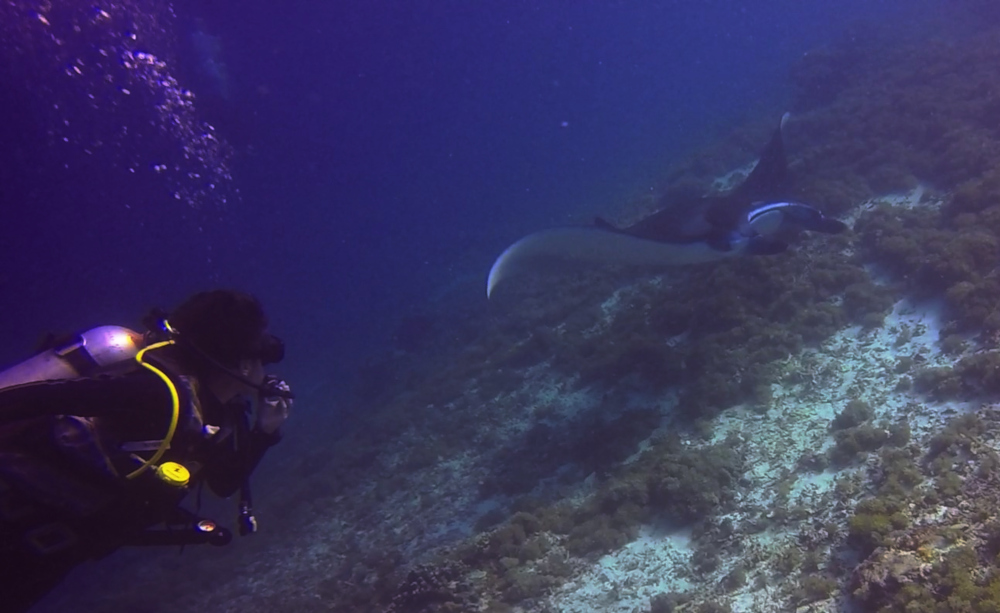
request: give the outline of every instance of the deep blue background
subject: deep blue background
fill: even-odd
[[[244,288],[262,297],[277,333],[287,338],[289,355],[281,370],[302,394],[281,444],[254,477],[262,493],[275,491],[310,445],[325,445],[341,431],[338,412],[347,410],[351,377],[362,358],[383,348],[397,322],[407,314],[435,308],[430,298],[452,288],[486,309],[485,277],[493,258],[508,244],[532,229],[589,216],[654,185],[669,163],[749,117],[778,116],[789,101],[788,69],[803,53],[850,35],[859,20],[899,34],[942,27],[956,15],[961,0],[691,1],[477,0],[283,2],[182,0],[155,51],[196,95],[197,111],[236,147],[233,168],[241,199],[224,207],[210,203],[197,210],[173,199],[161,179],[147,171],[129,175],[107,151],[92,156],[52,138],[52,100],[78,101],[81,123],[59,129],[99,134],[148,122],[149,109],[131,108],[97,119],[86,111],[85,91],[43,52],[21,53],[39,24],[4,22],[6,4],[0,3],[0,356],[0,367],[26,356],[44,331],[67,331],[110,322],[136,326],[148,307],[175,305],[193,291],[220,286]],[[205,60],[191,38],[199,30],[216,37],[229,75],[225,93],[198,68]],[[94,574],[136,561],[142,554],[119,556],[70,580],[95,586]],[[171,142],[149,133],[150,151],[124,152],[136,159],[158,160]],[[149,15],[167,13],[161,0],[129,0]]]
[[[428,307],[425,299],[457,279],[473,276],[479,293],[493,256],[525,231],[591,213],[653,184],[666,163],[755,112],[779,112],[788,99],[787,67],[804,52],[837,38],[856,20],[891,22],[906,30],[938,5],[934,2],[850,0],[807,3],[789,0],[761,2],[455,1],[398,2],[341,0],[337,2],[179,2],[174,25],[174,71],[196,92],[198,109],[236,147],[235,176],[243,199],[232,207],[191,210],[171,200],[162,190],[68,149],[40,145],[45,118],[35,107],[46,93],[12,88],[0,97],[9,119],[0,129],[4,144],[21,143],[17,155],[7,154],[0,169],[2,220],[0,304],[5,339],[0,345],[0,364],[22,357],[44,330],[68,330],[110,321],[135,325],[145,308],[175,305],[192,291],[221,285],[249,289],[266,301],[277,331],[289,340],[291,380],[308,389],[329,381],[342,388],[359,357],[378,348],[401,315]],[[199,27],[219,38],[230,81],[228,99],[212,91],[190,37]]]

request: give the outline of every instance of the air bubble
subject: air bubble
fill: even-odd
[[[174,77],[172,55],[174,14],[166,3],[156,5],[136,0],[98,6],[87,3],[58,3],[59,19],[51,21],[35,8],[44,4],[0,0],[0,44],[14,60],[31,60],[35,68],[16,85],[29,92],[39,92],[39,108],[43,109],[41,131],[49,134],[50,141],[72,144],[81,155],[107,156],[107,166],[137,175],[136,169],[150,168],[151,187],[167,197],[193,207],[220,206],[238,192],[231,183],[232,148],[222,139],[211,136],[215,129],[198,117],[197,96]],[[158,159],[151,161],[153,150]]]

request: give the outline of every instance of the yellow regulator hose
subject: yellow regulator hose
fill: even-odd
[[[166,435],[156,451],[149,460],[145,460],[139,468],[126,475],[126,479],[132,479],[140,475],[155,465],[162,457],[169,447],[176,430],[179,421],[180,403],[179,395],[176,386],[164,372],[152,364],[143,361],[145,353],[151,350],[174,344],[174,341],[170,340],[149,345],[138,352],[135,358],[140,365],[160,377],[167,387],[171,395],[172,407],[171,420]]]

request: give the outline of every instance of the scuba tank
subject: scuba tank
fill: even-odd
[[[170,429],[150,460],[131,454],[141,465],[126,475],[109,470],[112,461],[90,421],[76,415],[59,415],[52,425],[51,439],[72,469],[16,447],[10,451],[0,450],[0,531],[4,539],[1,550],[24,551],[41,563],[69,549],[82,556],[101,556],[122,545],[143,546],[228,545],[233,533],[211,520],[197,516],[178,505],[188,489],[192,474],[181,462],[159,460],[171,443],[180,412],[179,392],[161,370],[141,360],[143,352],[168,343],[148,343],[144,336],[122,326],[102,326],[86,331],[0,372],[0,430],[6,417],[3,397],[39,387],[57,388],[62,381],[77,385],[96,375],[121,374],[143,366],[158,374],[168,386],[174,401]],[[78,482],[79,475],[95,473],[106,477],[121,477],[122,483],[146,473],[145,481],[131,490],[122,490],[145,506],[124,508],[137,510],[152,509],[153,517],[160,507],[166,514],[164,528],[147,527],[134,530],[127,528],[111,539],[111,549],[105,550],[103,541],[84,539],[90,517],[96,517],[109,508],[115,513],[117,490],[95,487],[93,478]],[[45,413],[55,416],[67,403],[56,403]],[[15,514],[27,508],[27,514]]]
[[[114,371],[117,366],[134,367],[135,357],[145,343],[142,335],[122,326],[109,325],[97,327],[77,335],[71,339],[0,372],[0,390],[14,386],[44,381],[89,377],[99,373]]]

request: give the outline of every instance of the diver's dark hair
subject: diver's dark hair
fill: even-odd
[[[227,368],[237,368],[241,359],[260,356],[268,322],[260,302],[253,295],[233,290],[213,290],[195,294],[175,309],[169,316],[169,324],[177,330],[182,342],[180,348],[189,343]]]

